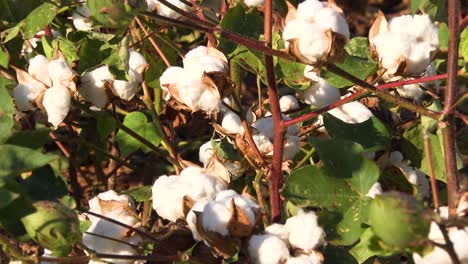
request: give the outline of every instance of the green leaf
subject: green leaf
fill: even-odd
[[[346,139],[361,144],[363,147],[365,152],[384,150],[390,146],[391,135],[384,124],[376,117],[372,117],[364,122],[356,124],[351,124],[344,122],[338,119],[329,114],[325,114],[323,120],[324,124],[327,131],[333,138]]]
[[[61,197],[68,193],[68,189],[65,180],[60,176],[56,176],[54,172],[51,167],[48,165],[37,169],[33,171],[31,176],[28,177],[21,183],[28,195],[33,201],[46,200],[56,200]]]
[[[138,112],[132,112],[125,117],[123,124],[132,130],[139,135],[155,145],[159,145],[161,139],[154,124],[149,122],[147,118],[144,113]],[[119,144],[121,155],[125,157],[141,148],[145,152],[149,152],[150,149],[132,136],[121,130],[117,134],[116,139]]]
[[[96,119],[97,124],[97,131],[100,139],[103,140],[107,138],[115,129],[117,124],[116,123],[115,119],[110,113],[106,112],[99,112]]]
[[[126,1],[110,0],[86,0],[86,6],[90,9],[91,15],[91,19],[95,22],[105,27],[123,30],[127,28],[131,21],[133,17],[138,10],[134,10],[130,7]]]
[[[24,130],[15,132],[10,136],[6,142],[8,144],[34,149],[39,149],[43,147],[46,143],[53,142],[49,135],[51,130],[46,127],[39,128],[35,127],[37,128],[33,130]]]
[[[91,39],[85,38],[80,42],[79,51],[79,58],[78,67],[79,71],[83,72],[91,68],[101,64],[106,58],[110,56],[111,52],[111,47],[106,43],[96,39]]]
[[[0,65],[6,68],[8,68],[9,62],[9,57],[8,53],[4,48],[0,46]]]
[[[0,145],[0,157],[2,157],[0,160],[0,177],[14,175],[41,167],[58,158],[54,155],[44,154],[38,151],[23,147],[4,144],[6,145]]]
[[[33,10],[25,19],[20,22],[21,27],[21,31],[24,39],[28,39],[33,37],[39,31],[43,29],[50,24],[57,14],[59,7],[55,4],[50,3],[46,2],[48,3],[44,3]]]
[[[347,56],[343,63],[337,63],[336,66],[356,77],[362,80],[366,78],[370,75],[376,72],[377,68],[377,64],[375,61],[354,56]],[[338,88],[342,88],[347,87],[354,85],[353,83],[339,76],[324,69],[321,73],[321,77],[323,78],[332,85]]]
[[[414,14],[418,12],[419,11],[423,13],[427,13],[431,18],[434,21],[447,22],[447,13],[448,15],[446,4],[447,0],[412,0],[411,7],[412,13]]]
[[[230,54],[230,60],[240,65],[243,69],[252,73],[255,75],[260,76],[264,80],[266,80],[266,71],[262,54],[259,52],[253,50],[249,50],[249,49],[243,46],[239,45],[234,52]]]
[[[32,0],[23,0],[19,1],[13,0],[2,0],[0,3],[0,10],[3,10],[0,13],[0,20],[4,20],[10,22],[15,23],[23,19],[35,8],[42,3],[42,1]]]
[[[136,202],[144,202],[149,200],[152,196],[152,186],[148,185],[147,186],[143,186],[132,189],[122,192],[122,194],[126,194],[131,196]]]
[[[464,58],[465,62],[468,62],[468,28],[465,28],[461,34],[460,37],[460,45],[459,50],[460,56],[462,56]]]
[[[331,246],[333,245],[328,245],[324,248],[323,252],[324,256],[324,260],[323,264],[335,264],[340,263],[353,264],[357,264],[356,260],[353,257],[347,250],[341,247]]]
[[[19,197],[20,195],[9,190],[0,188],[0,209],[1,209],[8,205],[13,201]]]
[[[84,221],[80,221],[80,227],[79,225],[80,231],[81,233],[85,233],[89,228],[92,224],[90,220],[82,220]]]
[[[350,41],[345,45],[345,49],[348,53],[349,55],[365,59],[367,59],[371,57],[371,53],[369,47],[369,43],[368,38],[364,37],[357,37],[350,39]]]
[[[305,65],[301,63],[293,62],[279,58],[277,64],[275,68],[275,74],[278,80],[280,81],[290,88],[302,90],[306,89],[310,87],[310,80],[305,77],[304,74]]]
[[[239,152],[234,146],[233,144],[229,143],[229,142],[226,136],[220,140],[211,140],[211,143],[213,148],[216,152],[218,157],[224,160],[232,160],[230,161],[238,160],[238,161],[242,160],[242,157]]]
[[[381,254],[384,253],[384,252],[373,246],[376,242],[378,240],[373,232],[371,228],[367,228],[361,235],[359,243],[353,246],[349,251],[350,254],[357,260],[359,264],[363,263],[368,259],[373,256],[376,256]]]
[[[0,143],[2,143],[11,135],[14,124],[13,116],[14,110],[14,105],[12,99],[7,90],[6,87],[10,81],[0,82]]]
[[[441,50],[446,50],[448,49],[449,33],[448,27],[446,23],[440,23],[438,26],[438,36]]]
[[[59,48],[60,50],[67,60],[67,62],[71,64],[75,61],[79,60],[80,58],[77,53],[77,48],[74,42],[71,41],[61,36],[58,37],[52,41],[52,46],[54,50],[54,51]]]

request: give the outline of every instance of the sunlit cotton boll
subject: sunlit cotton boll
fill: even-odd
[[[332,8],[324,8],[317,11],[315,15],[315,22],[323,27],[323,28],[332,30],[332,31],[340,34],[348,40],[350,36],[349,27],[344,17],[339,12]]]
[[[201,201],[196,202],[187,215],[186,220],[188,226],[192,233],[193,237],[196,241],[202,241],[203,239],[199,233],[196,226],[197,222],[197,217],[195,213],[195,212],[199,213],[203,212],[205,206],[208,202],[209,201],[205,199],[199,200]]]
[[[211,50],[204,46],[199,46],[189,51],[184,57],[183,64],[185,69],[191,72],[200,74],[204,72],[227,72],[228,66],[227,62],[222,59],[223,54],[216,50]]]
[[[325,32],[325,28],[317,24],[310,23],[302,20],[294,19],[296,20],[289,21],[286,25],[283,32],[283,38],[285,42],[297,39],[298,43],[298,47],[300,54],[313,64],[321,60],[324,55],[326,55],[330,45],[331,39],[327,36]]]
[[[329,105],[340,99],[340,94],[339,90],[335,87],[331,85],[323,79],[320,78],[318,82],[315,83],[305,90],[303,94],[305,104],[306,103],[321,108]]]
[[[129,51],[129,68],[135,71],[136,71],[141,68],[147,66],[148,64],[146,60],[142,54],[138,52],[131,49]]]
[[[292,111],[290,110],[295,110],[299,109],[299,103],[297,99],[292,95],[284,95],[279,99],[280,109],[283,112]]]
[[[211,158],[214,153],[214,151],[211,140],[203,144],[199,149],[199,160],[204,166],[205,167],[207,166]]]
[[[289,232],[285,225],[280,224],[276,223],[274,223],[266,227],[264,232],[265,234],[277,236],[279,238],[289,247]]]
[[[385,32],[381,33],[375,37],[373,43],[379,56],[382,66],[387,69],[390,69],[394,67],[398,64],[400,58],[405,58],[409,57],[411,50],[411,43],[415,41],[414,37],[398,34],[391,32]]]
[[[424,198],[430,197],[430,187],[429,182],[426,177],[424,173],[419,170],[418,168],[409,166],[403,162],[403,156],[400,151],[395,151],[390,153],[389,160],[390,163],[399,168],[403,171],[409,182],[417,187],[419,194]]]
[[[47,66],[48,66],[48,72],[54,86],[59,84],[68,87],[74,76],[74,72],[73,71],[68,63],[65,58],[62,57],[57,59],[53,60],[50,61]]]
[[[242,135],[244,134],[244,129],[240,118],[237,114],[229,110],[224,113],[223,119],[221,123],[222,128],[228,132],[237,134]]]
[[[77,30],[82,31],[91,31],[93,28],[93,24],[91,20],[90,19],[91,13],[89,9],[87,8],[85,4],[84,4],[77,6],[76,10],[73,12],[72,16],[73,24]]]
[[[283,155],[283,160],[292,160],[295,156],[296,154],[300,152],[301,142],[300,137],[296,136],[288,135],[286,135]]]
[[[264,4],[264,0],[244,0],[244,4],[249,7],[256,7]]]
[[[261,118],[256,121],[256,122],[251,125],[261,133],[265,135],[271,140],[273,140],[274,136],[273,122],[273,118],[271,117],[264,117],[266,118]],[[297,125],[291,125],[293,126],[289,126],[286,133],[289,135],[294,136],[298,135],[299,131],[299,129]],[[282,113],[282,116],[283,120],[289,120],[290,118]]]
[[[361,102],[354,101],[342,105],[331,110],[328,113],[339,119],[344,122],[354,124],[365,122],[373,116],[372,112],[365,106]]]
[[[248,250],[250,259],[254,264],[273,264],[284,263],[289,257],[289,251],[286,245],[281,239],[274,235],[264,234],[266,235],[254,235],[250,238],[248,246]]]
[[[256,145],[258,149],[262,154],[266,154],[271,152],[272,150],[273,152],[273,145],[268,137],[262,133],[258,133],[260,134],[255,134],[252,136],[253,140]]]
[[[105,88],[105,82],[113,82],[114,78],[107,65],[98,68],[90,72],[84,74],[81,78],[81,83],[78,88],[80,94],[86,101],[90,102],[95,106],[100,109],[104,108],[107,104],[108,100]]]
[[[325,4],[317,0],[306,0],[298,5],[296,15],[296,19],[304,20],[310,22],[316,22],[315,19],[317,12],[325,8]]]
[[[318,218],[315,212],[305,212],[300,210],[297,215],[287,219],[285,225],[289,232],[289,240],[291,247],[301,249],[305,251],[305,252],[309,252],[324,243],[324,239],[325,233],[322,227],[318,226]]]
[[[29,60],[28,72],[32,77],[41,82],[47,86],[52,86],[52,81],[49,76],[48,68],[49,60],[43,55],[37,55]]]
[[[259,209],[259,205],[251,199],[243,195],[239,194],[233,190],[225,190],[218,193],[215,200],[216,202],[223,203],[228,209],[231,205],[231,200],[234,200],[235,205],[239,207],[246,215],[251,225],[254,226],[256,222]]]
[[[418,42],[426,42],[435,48],[439,46],[438,30],[436,25],[431,21],[428,14],[424,14],[420,15],[404,15],[397,17],[392,18],[389,22],[389,27],[391,32],[402,34],[412,35],[416,38]]]
[[[32,101],[38,97],[40,93],[45,91],[44,87],[37,83],[27,83],[25,84],[18,84],[15,88],[13,93],[15,101],[15,104],[18,109],[18,110],[23,111],[33,110],[36,108],[32,105],[31,101]]]
[[[156,0],[146,0],[148,6],[148,10],[152,12],[156,10],[159,15],[171,18],[176,19],[180,18],[182,15],[170,8]],[[187,12],[191,10],[190,6],[189,6],[178,0],[168,0],[168,2],[183,10]]]
[[[48,118],[48,122],[52,124],[56,129],[59,124],[63,121],[68,114],[71,102],[71,96],[69,91],[66,87],[59,85],[55,85],[45,91],[44,97],[42,103],[47,113]]]
[[[425,92],[424,91],[420,86],[419,84],[410,84],[408,85],[404,85],[401,87],[397,88],[398,94],[403,97],[405,98],[409,98],[418,101],[420,101],[423,96]]]

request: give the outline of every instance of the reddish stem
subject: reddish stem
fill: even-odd
[[[457,0],[448,0],[448,20],[449,34],[448,57],[447,63],[448,67],[448,74],[447,85],[445,93],[444,106],[443,113],[446,117],[443,123],[439,123],[442,130],[442,135],[444,151],[444,156],[447,179],[448,197],[449,217],[456,217],[456,211],[458,192],[458,188],[457,169],[455,147],[455,127],[454,122],[455,120],[452,107],[456,100],[457,92],[457,68],[460,34],[460,26],[459,22],[460,14],[460,2]]]
[[[282,159],[284,148],[284,132],[286,127],[283,124],[279,102],[274,69],[273,57],[270,55],[264,55],[265,65],[267,77],[268,89],[268,93],[271,109],[273,121],[274,137],[273,163],[271,164],[270,177],[270,196],[271,218],[272,222],[279,222],[281,219],[281,210],[279,190],[282,173]],[[265,46],[271,47],[272,35],[272,0],[266,0],[265,3],[264,20],[264,24]]]
[[[197,4],[196,0],[191,0],[192,5],[198,16],[201,20],[206,22],[207,21],[205,16],[199,5]],[[205,32],[206,35],[211,46],[215,47],[216,45],[216,43],[213,34],[208,32]]]
[[[165,55],[154,40],[146,29],[143,24],[137,16],[135,16],[135,20],[144,33],[145,35],[149,40],[152,45],[159,55],[166,65],[168,67],[172,66],[171,65],[171,64]]]

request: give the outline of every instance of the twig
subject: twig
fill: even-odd
[[[448,253],[453,264],[461,264],[461,263],[454,248],[453,244],[448,235],[447,228],[446,230],[445,226],[439,223],[437,223],[438,226],[443,236],[445,241],[445,245],[436,243],[432,243],[435,245],[443,249]]]
[[[269,220],[267,215],[267,211],[261,190],[261,181],[263,177],[263,174],[261,170],[256,170],[256,175],[253,182],[253,186],[255,190],[258,202],[261,209],[262,218],[263,220],[263,224],[265,227],[269,225]]]
[[[165,63],[168,68],[169,66],[170,68],[171,64],[165,55],[154,40],[146,29],[143,24],[138,17],[139,16],[135,16],[135,20],[140,28],[141,28],[145,35],[145,37],[147,37],[154,48],[158,54],[164,62]]]
[[[449,34],[448,57],[447,63],[448,69],[447,87],[445,91],[444,108],[442,111],[444,117],[444,122],[439,123],[439,127],[441,127],[444,152],[444,158],[446,171],[447,181],[448,197],[449,217],[455,217],[456,213],[456,207],[458,198],[458,188],[457,169],[455,147],[455,127],[454,123],[455,119],[452,109],[452,106],[455,102],[457,94],[457,80],[458,56],[460,36],[460,27],[459,23],[460,13],[460,1],[456,0],[448,0],[448,20]]]
[[[201,20],[206,22],[207,21],[203,12],[200,7],[197,3],[196,0],[191,0],[191,3],[198,16],[200,19]],[[206,35],[211,46],[216,46],[215,38],[214,37],[212,33],[206,33]]]
[[[277,222],[281,220],[281,204],[279,192],[280,186],[280,182],[282,175],[282,159],[284,148],[284,136],[286,127],[283,124],[279,102],[278,94],[274,69],[273,56],[264,54],[264,56],[267,79],[268,87],[268,94],[271,108],[273,123],[274,134],[273,151],[273,161],[271,165],[270,176],[270,202],[271,218],[272,222]],[[265,0],[264,21],[265,46],[271,47],[272,37],[272,0]]]
[[[434,207],[435,207],[437,214],[439,211],[439,194],[438,194],[436,178],[434,166],[432,156],[431,144],[429,135],[425,131],[424,133],[424,151],[429,163],[430,175],[430,179],[432,191]]]

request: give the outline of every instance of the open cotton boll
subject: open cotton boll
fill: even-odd
[[[304,77],[305,77],[311,80],[311,81],[318,82],[323,79],[319,77],[317,73],[314,71],[314,67],[311,65],[306,65],[304,69]]]
[[[214,150],[211,141],[209,141],[205,143],[199,148],[199,161],[203,163],[203,164],[205,168],[208,164],[211,158],[214,153]]]
[[[141,88],[140,83],[142,81],[139,73],[132,69],[130,69],[128,73],[129,77],[129,81],[123,80],[117,80],[113,81],[112,86],[112,90],[113,94],[124,100],[128,101],[132,99]]]
[[[340,99],[340,93],[338,89],[330,84],[324,80],[320,78],[318,82],[312,85],[306,90],[305,90],[303,94],[304,98],[304,102],[310,105],[313,105],[320,108],[327,106],[336,101]]]
[[[195,111],[198,110],[202,110],[210,114],[219,112],[221,107],[221,99],[219,93],[211,88],[207,86],[202,83],[202,87],[203,91],[200,96],[198,103],[191,109]]]
[[[252,127],[256,128],[259,132],[265,135],[271,140],[273,140],[274,136],[273,122],[273,118],[271,116],[269,117],[261,118],[255,121],[252,125]],[[291,125],[293,126],[289,126],[286,133],[289,135],[296,135],[299,133],[299,129],[297,125]],[[289,120],[290,118],[282,113],[282,116],[283,120]]]
[[[425,42],[429,43],[432,47],[438,47],[439,43],[438,34],[438,30],[436,26],[430,19],[429,14],[424,14],[420,15],[404,15],[397,17],[392,18],[389,22],[389,27],[390,31],[395,33],[411,35],[417,38],[417,41],[421,42]]]
[[[146,60],[143,55],[138,52],[131,49],[129,49],[129,68],[136,71],[136,70],[141,68],[147,66],[148,64]]]
[[[296,154],[300,152],[301,143],[300,139],[301,138],[297,136],[287,135],[286,136],[283,155],[283,160],[292,160],[295,156]]]
[[[346,123],[355,124],[365,122],[373,116],[372,112],[365,106],[361,102],[354,101],[342,105],[333,109],[328,112],[335,117]]]
[[[299,40],[298,41],[298,47],[300,54],[312,63],[318,62],[327,52],[330,46],[331,40],[325,33],[325,29],[321,26],[317,24],[310,23],[303,20],[296,19],[288,22],[285,26],[283,33],[283,38],[288,46],[287,40],[288,41],[295,39]]]
[[[315,22],[323,27],[323,28],[332,30],[333,32],[338,33],[345,37],[348,40],[350,36],[349,27],[344,17],[339,12],[332,8],[322,8],[316,12],[315,17]]]
[[[264,0],[244,0],[244,4],[249,7],[256,7],[264,4]]]
[[[400,168],[404,171],[405,175],[410,183],[414,185],[418,188],[418,192],[420,193],[422,197],[426,198],[430,197],[430,187],[429,182],[426,177],[425,174],[418,169],[417,168],[408,166],[404,164],[402,164],[398,166]]]
[[[304,20],[310,22],[316,22],[315,20],[315,16],[317,12],[324,8],[325,8],[325,4],[317,0],[307,0],[297,5],[296,19]]]
[[[156,0],[146,0],[148,6],[148,10],[152,12],[152,11],[156,10],[159,15],[171,18],[176,19],[180,18],[182,15],[170,8]],[[191,7],[178,0],[168,0],[168,2],[183,10],[184,11],[190,11]]]
[[[87,6],[83,4],[84,5],[79,5],[75,10],[72,15],[73,24],[77,30],[82,31],[91,31],[93,28],[93,22],[90,20],[91,12],[87,7]]]
[[[240,118],[237,114],[229,110],[224,113],[223,119],[221,123],[222,128],[226,130],[227,132],[232,133],[243,135],[244,133],[244,129],[242,125],[242,122]]]
[[[44,97],[42,103],[47,113],[48,118],[48,122],[52,124],[56,129],[59,124],[63,121],[68,114],[71,102],[71,96],[69,91],[66,87],[59,85],[55,85],[45,91]]]
[[[273,235],[278,237],[279,238],[289,247],[289,232],[285,225],[280,224],[276,223],[274,223],[265,228],[265,229],[264,233],[268,235]]]
[[[215,232],[223,236],[230,235],[227,227],[230,219],[231,219],[231,213],[230,208],[221,203],[215,202],[209,202],[204,206],[203,211],[202,222],[202,226],[205,231],[210,231]]]
[[[197,201],[201,199],[210,199],[210,200],[215,198],[216,194],[226,189],[227,187],[225,183],[210,175],[201,173],[196,173],[190,174],[182,174],[179,176],[184,183],[190,187],[184,195],[189,196],[192,200]]]
[[[412,43],[411,51],[406,61],[406,72],[409,74],[419,74],[425,71],[427,67],[431,62],[432,58],[431,57],[431,52],[436,50],[430,47],[429,43],[424,42],[420,43]]]
[[[270,140],[267,136],[261,133],[257,134],[255,134],[252,136],[253,140],[256,145],[258,149],[262,154],[266,154],[271,152],[272,150],[273,152],[273,145]]]
[[[405,98],[409,98],[418,101],[420,101],[423,96],[425,92],[424,91],[420,86],[419,84],[410,84],[408,85],[404,85],[401,87],[397,88],[398,94],[403,97]]]
[[[383,67],[387,69],[390,69],[398,65],[399,61],[401,57],[406,58],[408,57],[411,51],[411,43],[416,41],[414,37],[398,34],[391,32],[385,32],[378,35],[374,38],[373,44],[374,44],[379,57],[379,59]]]
[[[48,72],[51,79],[52,79],[53,85],[57,85],[60,84],[66,86],[68,86],[69,82],[73,80],[74,74],[70,66],[66,60],[66,59],[62,57],[54,60],[51,60],[48,64]]]
[[[374,199],[376,195],[378,195],[382,193],[383,191],[381,186],[380,183],[377,182],[373,184],[366,195],[366,196],[371,198]]]
[[[227,72],[228,66],[227,62],[220,58],[211,54],[208,47],[203,46],[198,46],[187,53],[184,57],[183,61],[184,69],[195,73],[200,74],[204,72]]]
[[[206,199],[202,199],[194,204],[194,205],[187,215],[186,217],[186,221],[190,230],[191,230],[193,237],[196,241],[202,241],[203,239],[199,233],[197,227],[197,217],[195,213],[195,212],[199,212],[199,213],[203,212],[205,206],[208,202],[208,200]]]
[[[313,252],[308,255],[302,255],[295,257],[291,257],[287,260],[286,264],[321,264],[321,258],[314,252]]]
[[[275,264],[284,263],[289,257],[289,251],[287,247],[283,241],[279,238],[273,235],[264,234],[266,235],[254,235],[250,238],[248,246],[248,251],[250,259],[254,264]]]
[[[280,109],[283,112],[299,109],[299,103],[297,99],[292,95],[284,95],[279,99]]]
[[[303,250],[309,252],[324,243],[324,238],[325,234],[323,228],[318,225],[318,218],[315,212],[307,212],[307,213],[302,210],[300,210],[297,215],[287,219],[285,225],[289,232],[289,239],[290,245],[294,248],[298,248]]]
[[[32,105],[31,101],[32,101],[38,97],[41,92],[45,91],[44,87],[37,83],[28,83],[24,84],[18,84],[15,88],[13,93],[15,101],[15,104],[19,111],[24,111],[33,110],[36,108]]]
[[[98,68],[90,72],[84,74],[81,78],[81,83],[78,88],[80,94],[86,101],[90,102],[95,106],[100,109],[104,108],[107,104],[108,100],[105,88],[105,83],[113,81],[114,77],[110,71],[108,66],[106,65]]]
[[[251,225],[254,226],[256,222],[259,206],[256,202],[249,198],[245,196],[241,195],[236,192],[232,190],[225,190],[218,193],[216,197],[215,201],[224,204],[225,208],[230,208],[231,204],[231,200],[234,199],[235,205],[239,207],[246,215]]]
[[[37,55],[29,60],[28,73],[34,78],[49,87],[52,86],[52,81],[49,76],[48,69],[49,60],[43,55]]]

